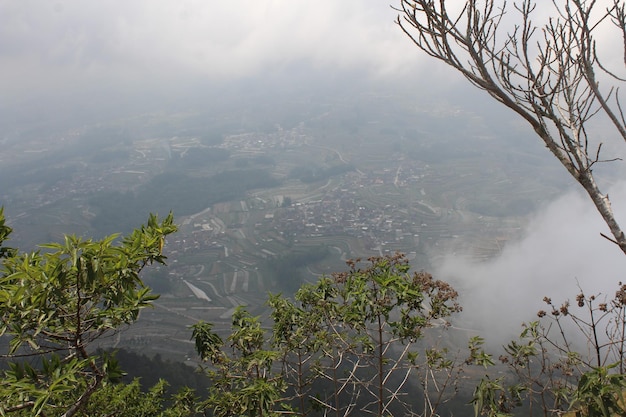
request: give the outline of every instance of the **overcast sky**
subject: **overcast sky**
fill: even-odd
[[[460,80],[459,76],[419,53],[394,22],[397,13],[391,6],[397,6],[400,0],[251,0],[229,1],[207,0],[111,0],[103,1],[67,0],[50,1],[28,0],[0,0],[0,88],[3,98],[15,100],[49,92],[83,90],[97,87],[130,89],[140,84],[166,86],[193,81],[224,83],[250,77],[281,74],[287,76],[296,69],[320,73],[357,72],[363,77],[429,85]],[[548,3],[539,2],[538,17],[551,7]]]
[[[416,51],[394,22],[397,13],[390,6],[393,0],[319,0],[311,2],[289,0],[225,1],[190,0],[116,0],[100,1],[66,0],[43,2],[35,0],[0,0],[0,87],[6,96],[17,97],[39,91],[70,89],[95,83],[122,85],[139,81],[174,82],[192,79],[224,82],[265,73],[279,73],[296,65],[319,71],[359,70],[373,77],[386,77],[410,74],[418,60]]]

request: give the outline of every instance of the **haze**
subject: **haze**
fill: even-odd
[[[391,179],[407,156],[435,149],[448,157],[426,162],[436,168],[454,180],[474,175],[487,185],[507,166],[506,156],[513,152],[520,167],[507,181],[522,188],[507,187],[506,201],[530,201],[532,210],[514,217],[520,230],[505,237],[505,248],[487,258],[472,258],[471,238],[452,243],[461,232],[447,230],[440,246],[434,243],[418,258],[466,292],[468,322],[507,331],[531,316],[544,295],[571,297],[582,286],[610,292],[624,271],[624,256],[598,234],[605,231],[589,201],[572,189],[572,185],[525,126],[445,67],[422,56],[394,23],[397,14],[388,2],[375,0],[265,1],[109,1],[105,2],[0,0],[0,139],[5,147],[0,164],[5,180],[0,191],[10,222],[27,227],[26,219],[36,219],[23,202],[54,200],[54,191],[34,197],[26,179],[27,169],[41,176],[41,160],[57,168],[55,159],[18,159],[6,156],[8,150],[22,156],[27,151],[59,156],[67,150],[58,140],[70,131],[93,131],[112,126],[116,136],[121,131],[128,142],[198,135],[198,128],[185,125],[193,116],[206,121],[203,130],[218,124],[220,135],[287,132],[311,134],[307,145],[318,143],[327,150],[318,160],[347,157],[357,171],[386,172],[367,165],[379,155],[360,154],[357,148],[374,149],[388,159]],[[460,199],[495,198],[486,187],[464,189],[464,182],[452,191],[421,188],[411,191],[412,200],[432,198],[441,203],[441,214],[453,209]],[[611,196],[617,207],[626,207],[624,187],[619,180],[623,163],[612,163]],[[492,312],[508,308],[514,311],[503,324]],[[341,116],[317,125],[310,122],[330,113]],[[67,159],[66,164],[84,169],[87,162]],[[106,145],[86,142],[84,146],[107,150]],[[81,234],[84,223],[66,225]],[[11,185],[26,181],[21,194]],[[409,244],[401,248],[410,253],[416,249]],[[416,227],[426,229],[428,223],[420,221]],[[49,230],[48,223],[32,228]],[[477,160],[491,160],[496,168]],[[413,141],[428,139],[427,146]],[[337,189],[349,190],[343,182]]]

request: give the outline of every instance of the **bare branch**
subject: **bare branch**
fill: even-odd
[[[495,0],[466,0],[459,14],[450,15],[444,0],[401,0],[400,14],[396,22],[418,48],[429,56],[446,63],[465,77],[469,82],[512,110],[528,122],[545,145],[574,179],[584,188],[607,225],[620,249],[626,254],[626,239],[615,217],[608,198],[602,193],[591,170],[595,163],[617,161],[617,157],[600,157],[601,146],[593,144],[600,139],[591,129],[591,121],[599,117],[607,117],[618,135],[626,142],[626,119],[618,96],[619,86],[610,86],[607,91],[602,91],[597,73],[607,74],[616,82],[625,81],[600,63],[598,56],[595,35],[607,23],[618,28],[624,48],[624,62],[626,66],[626,7],[622,1],[614,0],[612,6],[597,13],[597,1],[551,0],[553,14],[543,25],[537,25],[532,21],[537,4],[531,0],[524,0],[514,3],[512,10],[520,23],[506,28],[503,18],[507,12],[507,2]]]

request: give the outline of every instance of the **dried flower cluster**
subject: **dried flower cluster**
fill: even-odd
[[[620,287],[619,289],[616,293],[615,300],[619,307],[623,307],[626,306],[626,285],[621,282],[619,283]]]

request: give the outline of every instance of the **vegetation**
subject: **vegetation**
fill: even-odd
[[[120,378],[122,374],[115,359],[108,355],[95,355],[90,349],[100,339],[137,320],[140,311],[148,306],[157,298],[141,281],[140,273],[149,264],[166,262],[162,250],[165,237],[176,230],[171,214],[161,221],[154,215],[149,216],[147,224],[123,238],[113,235],[98,241],[84,240],[74,236],[66,236],[64,243],[42,245],[42,251],[25,253],[3,246],[11,232],[0,210],[0,239],[2,262],[0,281],[0,335],[8,336],[8,349],[2,356],[8,363],[9,370],[4,371],[0,383],[0,409],[2,413],[23,412],[29,415],[74,415],[88,403],[92,395],[105,385]]]
[[[351,262],[349,271],[320,279],[316,284],[304,284],[296,293],[293,301],[280,295],[272,295],[269,300],[273,329],[268,335],[262,328],[259,317],[253,317],[243,308],[234,313],[232,332],[225,341],[214,331],[211,324],[202,322],[195,325],[193,335],[198,353],[202,359],[211,365],[206,369],[214,381],[209,399],[202,405],[217,416],[244,415],[278,415],[285,412],[302,416],[316,414],[343,416],[370,414],[381,416],[397,413],[414,415],[415,397],[407,397],[408,392],[417,388],[412,376],[420,373],[425,366],[429,371],[422,383],[425,415],[436,415],[439,407],[449,400],[456,383],[451,372],[457,365],[446,357],[447,350],[433,345],[419,345],[427,329],[436,326],[446,327],[446,318],[461,310],[456,301],[457,293],[446,283],[435,280],[427,272],[409,273],[409,265],[404,255],[371,258],[368,266],[362,268],[359,261]]]
[[[499,360],[508,367],[510,375],[496,379],[484,378],[476,386],[473,402],[477,415],[496,416],[513,415],[515,408],[522,408],[524,415],[554,416],[558,415],[611,416],[624,415],[626,411],[624,396],[626,389],[625,357],[626,335],[626,286],[620,283],[614,297],[607,299],[598,295],[587,295],[581,291],[576,297],[574,306],[568,300],[556,305],[549,297],[543,298],[548,308],[538,312],[538,320],[524,325],[518,340],[512,341],[504,348],[505,352]]]
[[[92,395],[88,404],[76,415],[83,417],[104,417],[113,416],[136,417],[182,417],[192,415],[196,401],[193,391],[185,388],[173,396],[166,395],[167,383],[164,379],[152,386],[147,392],[143,392],[138,378],[127,384],[108,384]]]
[[[325,415],[344,416],[370,414],[378,416],[400,415],[431,416],[464,414],[469,402],[477,416],[625,415],[626,285],[621,284],[612,299],[580,292],[572,305],[568,300],[557,305],[545,297],[547,311],[538,312],[538,321],[525,324],[520,337],[506,345],[499,364],[483,348],[483,338],[471,337],[466,348],[458,348],[448,335],[450,320],[461,311],[454,288],[424,272],[413,272],[404,255],[370,258],[367,263],[349,260],[347,270],[301,286],[291,298],[275,293],[268,298],[271,325],[241,307],[233,313],[230,333],[216,332],[211,323],[199,322],[193,326],[192,337],[208,382],[154,357],[150,371],[143,372],[148,389],[142,389],[138,379],[127,380],[116,355],[95,349],[98,340],[135,322],[140,311],[156,298],[140,279],[141,271],[150,264],[166,262],[162,250],[165,237],[176,230],[171,214],[160,221],[152,214],[146,224],[125,237],[111,236],[96,242],[67,236],[64,243],[42,245],[41,251],[27,254],[4,244],[11,234],[0,209],[0,254],[2,261],[0,292],[1,332],[7,342],[0,382],[0,411],[1,415],[82,416],[232,416]],[[118,357],[134,375],[145,359],[122,351]],[[172,393],[162,376],[168,376],[177,389]],[[474,368],[481,367],[484,377],[476,379]]]
[[[287,384],[274,372],[273,363],[278,357],[276,351],[265,349],[265,333],[261,326],[259,318],[250,316],[244,309],[240,308],[233,314],[232,331],[225,343],[219,335],[214,332],[210,323],[201,322],[193,326],[193,333],[196,349],[201,358],[213,365],[207,371],[213,382],[207,400],[201,404],[201,408],[210,410],[214,416],[223,417],[236,415],[261,416],[269,416],[276,415],[277,411],[287,409],[279,400]]]
[[[622,284],[610,301],[595,295],[577,294],[575,307],[565,300],[560,306],[545,298],[550,311],[539,311],[537,321],[525,324],[519,338],[506,345],[498,361],[483,349],[484,340],[478,336],[470,337],[465,350],[455,346],[447,336],[448,320],[461,311],[454,289],[424,272],[409,273],[409,264],[402,255],[370,259],[368,266],[350,260],[348,271],[321,278],[317,283],[303,285],[292,299],[272,294],[268,302],[273,326],[271,331],[263,330],[260,319],[241,308],[233,315],[232,330],[225,340],[213,330],[212,324],[200,322],[194,326],[193,336],[199,356],[209,365],[204,369],[213,381],[209,398],[199,408],[218,416],[243,415],[325,415],[344,416],[370,414],[378,416],[397,415],[431,416],[468,414],[467,404],[473,405],[475,416],[501,417],[518,415],[531,416],[585,415],[609,417],[626,413],[625,339],[626,285]],[[481,368],[482,378],[477,377],[476,367]]]
[[[121,377],[120,382],[125,383],[130,383],[137,379],[140,379],[142,391],[159,384],[161,380],[165,380],[167,386],[164,390],[165,396],[171,396],[183,390],[191,389],[200,397],[206,397],[206,393],[210,385],[208,377],[204,373],[199,372],[195,363],[183,362],[165,359],[159,354],[149,357],[143,353],[122,348],[123,349],[116,349],[113,353],[121,368],[124,372],[124,376]],[[98,355],[102,353],[97,352]]]
[[[278,280],[293,282],[294,296],[269,295],[269,317],[254,316],[242,306],[235,310],[228,333],[217,332],[212,323],[197,322],[191,336],[210,382],[206,398],[199,399],[191,388],[168,394],[165,380],[152,381],[149,390],[142,390],[138,380],[126,381],[115,355],[95,350],[96,341],[133,323],[156,298],[139,277],[147,265],[166,262],[162,252],[165,237],[176,230],[171,214],[161,221],[151,214],[147,224],[123,237],[113,235],[94,241],[66,235],[64,242],[42,245],[39,252],[24,253],[4,245],[11,232],[0,209],[0,333],[7,346],[1,357],[6,365],[0,378],[0,415],[71,416],[189,416],[196,414],[219,416],[329,416],[372,415],[439,416],[465,413],[456,409],[468,386],[472,387],[469,401],[476,416],[626,416],[626,285],[620,283],[613,298],[581,291],[572,302],[555,303],[547,296],[536,321],[524,324],[520,336],[506,345],[498,361],[483,349],[483,339],[475,335],[463,349],[447,337],[451,319],[461,311],[454,288],[424,272],[414,272],[402,254],[348,262],[348,269],[303,285],[296,279],[304,258],[290,255],[273,261]],[[533,22],[536,4],[529,0],[515,2],[512,12],[520,18],[507,32],[507,3],[494,0],[468,0],[457,7],[443,0],[400,0],[398,24],[421,51],[457,70],[474,85],[523,118],[569,174],[585,190],[611,232],[605,236],[626,254],[626,237],[598,180],[596,167],[619,158],[606,152],[599,138],[612,137],[594,128],[610,126],[619,143],[626,138],[626,125],[618,85],[626,79],[602,57],[596,34],[606,27],[626,46],[626,6],[623,1],[556,0],[548,3],[553,17],[540,26]],[[100,231],[129,226],[145,205],[163,211],[175,209],[184,214],[200,211],[216,202],[235,199],[248,189],[271,186],[274,181],[264,169],[221,173],[207,179],[169,172],[133,192],[110,194],[92,201],[100,210],[94,223]],[[290,174],[306,183],[321,181],[355,169],[346,163],[327,167],[296,167]],[[217,161],[231,157],[226,151],[206,151],[189,156],[189,163],[200,169],[209,157]],[[440,144],[420,150],[428,160],[436,160],[450,151]],[[522,198],[487,214],[515,208],[522,214],[532,206]],[[53,186],[67,168],[51,168],[48,186]],[[480,214],[492,208],[470,200],[471,208]],[[345,131],[355,131],[352,118],[339,121]],[[306,256],[325,257],[325,249]],[[219,134],[204,139],[213,145]],[[91,132],[97,139],[108,132]],[[184,159],[170,163],[175,169]]]
[[[456,301],[457,294],[448,284],[434,280],[431,275],[423,272],[409,273],[408,261],[401,255],[370,259],[365,268],[358,261],[350,262],[348,271],[320,279],[317,283],[302,286],[295,296],[295,303],[278,296],[269,297],[274,323],[273,345],[281,349],[282,369],[286,379],[294,389],[291,395],[299,404],[300,416],[315,410],[323,410],[334,415],[360,415],[367,413],[382,416],[392,413],[411,414],[416,404],[415,397],[406,399],[405,392],[411,392],[412,374],[419,372],[421,358],[429,363],[434,372],[437,359],[444,357],[444,350],[433,346],[419,346],[426,329],[438,325],[446,326],[445,320],[461,310]],[[439,403],[433,403],[428,415],[433,415]]]
[[[139,222],[138,213],[144,213],[149,207],[157,212],[166,212],[173,211],[182,215],[192,214],[201,211],[215,203],[241,198],[244,192],[250,189],[275,186],[277,182],[267,171],[258,169],[223,172],[207,178],[203,177],[193,177],[182,173],[170,172],[155,176],[151,181],[134,192],[129,191],[125,192],[114,191],[102,193],[93,196],[90,202],[97,214],[92,223],[98,234],[105,235],[113,232],[132,230],[133,226]]]

